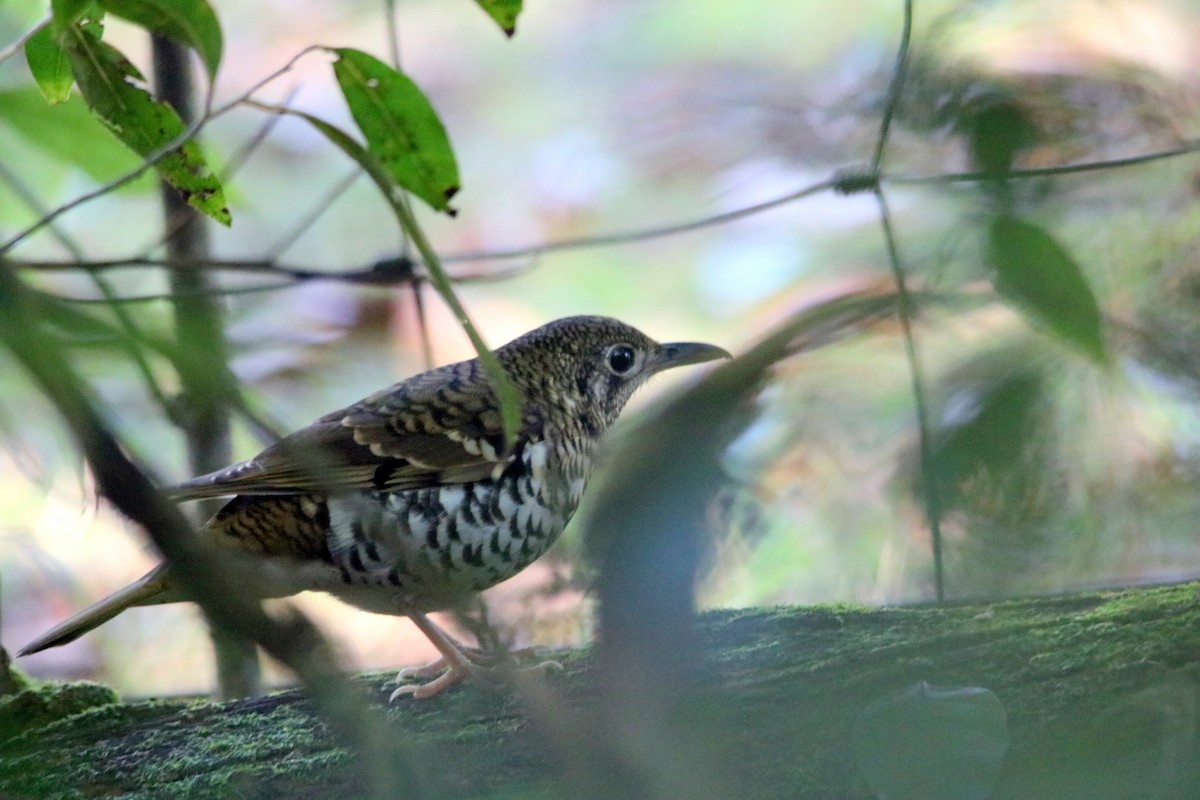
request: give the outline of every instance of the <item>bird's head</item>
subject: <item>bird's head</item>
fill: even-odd
[[[595,316],[576,316],[557,320],[534,330],[498,349],[497,355],[515,381],[530,397],[545,398],[550,411],[575,415],[588,433],[596,436],[613,423],[634,391],[653,375],[669,368],[731,357],[724,349],[709,344],[686,342],[660,344],[634,328],[614,319]]]

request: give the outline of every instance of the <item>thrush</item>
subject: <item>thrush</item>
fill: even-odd
[[[486,671],[482,652],[461,645],[426,616],[453,607],[526,568],[555,542],[575,512],[590,476],[599,443],[634,391],[653,375],[669,368],[729,357],[723,349],[703,343],[658,343],[634,328],[609,317],[583,316],[560,319],[528,333],[493,351],[520,394],[521,419],[515,442],[506,443],[499,401],[490,377],[476,358],[419,374],[320,418],[248,460],[172,487],[169,494],[178,501],[232,496],[200,532],[254,565],[251,595],[262,598],[283,597],[307,590],[325,591],[354,606],[376,613],[408,616],[440,652],[440,658],[424,667],[401,671],[393,698],[405,693],[429,698],[465,677]],[[66,644],[131,607],[182,601],[189,599],[165,563],[40,637],[20,651],[24,655]],[[425,683],[402,683],[409,678],[432,679]]]

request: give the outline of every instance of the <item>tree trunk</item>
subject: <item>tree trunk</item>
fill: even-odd
[[[168,257],[176,262],[193,266],[175,266],[170,275],[178,350],[177,368],[181,387],[176,421],[185,434],[191,475],[200,475],[228,466],[232,457],[228,404],[229,370],[220,303],[213,293],[217,287],[200,264],[212,257],[204,217],[188,205],[180,191],[160,180]],[[186,126],[195,123],[195,86],[189,51],[181,44],[157,35],[152,38],[155,85],[158,98],[174,108]],[[223,697],[255,696],[260,693],[260,671],[256,648],[251,642],[213,626],[212,633],[219,683]],[[199,527],[220,505],[207,500],[194,508],[192,522]]]
[[[711,774],[713,795],[758,798],[1180,798],[1200,797],[1200,724],[1198,583],[1174,586],[974,605],[877,609],[842,606],[715,611],[699,617],[705,663],[694,670],[668,731],[694,760],[691,777]],[[6,798],[148,797],[163,798],[351,798],[364,796],[361,765],[336,745],[303,696],[293,689],[260,699],[217,704],[176,700],[120,703],[101,687],[53,686],[10,695],[0,712],[0,796]],[[396,796],[446,798],[580,797],[595,793],[596,756],[605,699],[586,650],[561,655],[566,670],[494,689],[475,682],[428,701],[399,700],[388,707],[389,725],[419,779]],[[648,756],[673,743],[638,735],[636,713],[622,723],[626,746]],[[668,798],[680,775],[646,775],[641,795]],[[385,704],[387,674],[362,675],[363,687]],[[951,691],[941,694],[922,689],[922,682]]]

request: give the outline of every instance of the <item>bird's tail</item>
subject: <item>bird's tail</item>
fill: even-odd
[[[167,574],[165,565],[161,565],[133,583],[103,599],[49,631],[23,648],[18,655],[23,656],[71,642],[131,607],[176,602],[184,599]]]

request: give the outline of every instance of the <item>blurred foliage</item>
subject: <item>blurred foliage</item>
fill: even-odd
[[[726,485],[708,516],[715,533],[702,580],[702,602],[719,605],[825,600],[901,601],[933,596],[926,491],[941,499],[949,596],[1002,595],[1181,577],[1200,569],[1195,481],[1200,472],[1197,168],[1196,9],[1170,0],[981,2],[918,2],[908,71],[879,178],[892,208],[902,265],[920,298],[914,330],[930,415],[931,474],[922,476],[910,364],[896,324],[878,321],[775,367],[752,401],[752,418],[720,458]],[[711,340],[733,348],[758,340],[819,300],[891,285],[876,203],[869,193],[796,201],[722,225],[633,244],[617,240],[539,252],[539,245],[706,218],[794,192],[869,159],[893,74],[900,4],[720,4],[567,2],[525,10],[511,42],[513,3],[445,4],[419,0],[397,5],[402,69],[388,64],[379,4],[215,4],[219,36],[204,22],[175,31],[214,78],[204,157],[233,211],[234,227],[213,237],[218,259],[259,265],[215,271],[226,290],[233,363],[252,409],[292,427],[424,367],[423,330],[436,362],[471,355],[454,317],[430,295],[420,306],[398,272],[390,290],[337,282],[337,276],[415,248],[390,185],[411,188],[397,174],[365,168],[404,162],[395,126],[369,112],[402,84],[432,116],[440,166],[418,194],[438,208],[462,177],[453,220],[410,209],[451,277],[488,278],[518,270],[502,282],[460,282],[455,290],[492,344],[566,313],[612,313],[662,338]],[[154,201],[143,178],[63,215],[4,254],[43,295],[47,326],[68,345],[134,449],[167,476],[185,477],[180,447],[150,385],[169,397],[178,387],[165,302],[127,303],[136,331],[125,331],[89,272],[70,268],[79,249],[87,260],[157,258],[162,252]],[[139,164],[75,97],[50,107],[37,89],[63,93],[43,30],[30,41],[38,81],[19,52],[0,63],[0,241]],[[17,371],[0,376],[0,426],[22,463],[60,498],[8,504],[5,594],[62,595],[22,554],[41,547],[47,563],[79,567],[100,559],[112,522],[83,547],[58,531],[61,506],[84,505],[58,478],[71,462]],[[582,550],[570,536],[539,580],[503,596],[492,616],[513,640],[581,641],[590,629],[576,596],[552,612],[527,614],[526,602],[547,605],[545,585],[573,586],[560,563]],[[94,675],[95,662],[134,662],[124,638],[149,651],[165,631],[146,619],[98,636],[82,665],[45,667]],[[145,73],[144,18],[107,19],[103,40]],[[103,273],[120,297],[164,293],[164,270],[136,263]],[[12,1],[0,9],[0,39],[10,43],[38,24],[44,4]],[[121,561],[89,571],[79,594],[99,593],[141,569]],[[367,664],[402,658],[374,632],[347,636]],[[327,50],[302,56],[278,79],[253,90],[254,104],[229,104],[313,45],[342,55],[331,70]],[[346,133],[364,142],[341,152],[303,119]],[[347,90],[347,59],[379,69]],[[121,92],[142,91],[134,73],[112,60]],[[237,430],[239,456],[258,445],[252,420]],[[330,272],[333,281],[293,280],[284,266]],[[132,3],[80,4],[118,14]],[[1132,166],[1102,162],[1160,155]],[[21,482],[15,457],[2,468]]]
[[[877,797],[895,800],[986,800],[992,796],[1010,742],[1004,706],[992,691],[974,687],[938,690],[923,682],[869,704],[856,718],[853,735],[856,760],[864,777]]]
[[[45,3],[19,0],[0,6],[0,100],[0,265],[29,287],[29,308],[102,402],[106,422],[162,475],[187,477],[175,423],[181,360],[212,342],[172,340],[162,220],[138,168],[152,168],[220,222],[208,271],[221,285],[237,387],[212,379],[240,405],[237,450],[247,456],[278,416],[289,429],[434,362],[466,357],[484,346],[465,309],[493,345],[563,313],[611,313],[659,338],[713,340],[743,355],[615,433],[599,484],[559,551],[492,594],[486,616],[506,642],[575,643],[590,638],[588,549],[599,563],[598,709],[577,718],[551,686],[528,701],[582,785],[627,796],[728,796],[709,749],[729,720],[690,713],[687,676],[704,648],[693,605],[741,605],[840,600],[887,602],[1059,592],[1080,586],[1178,579],[1199,572],[1200,224],[1198,9],[1183,0],[1052,0],[713,4],[576,0],[523,9],[520,2],[307,4],[149,0]],[[1165,796],[1194,783],[1195,685],[1173,678],[1069,725],[1041,746],[1009,744],[1009,723],[1028,711],[955,674],[954,689],[931,689],[919,641],[903,663],[891,663],[891,639],[871,652],[889,660],[873,676],[911,687],[840,709],[866,790],[880,797],[1021,797],[1066,786],[1104,797]],[[6,644],[142,570],[106,509],[80,513],[93,487],[23,373],[0,352],[0,428],[11,454],[0,464]],[[178,618],[159,611],[113,626],[30,668],[39,673],[98,676],[146,693],[204,686]],[[211,81],[199,147],[145,89],[147,29],[189,46]],[[323,611],[360,664],[418,660],[393,627],[341,609]],[[1002,673],[1043,684],[1034,637],[1017,637],[1029,651]],[[916,9],[906,60],[896,58],[904,8]],[[1090,668],[1148,659],[1143,642]],[[935,576],[930,539],[940,531],[944,574]],[[1069,618],[1082,642],[1103,622]],[[838,629],[835,610],[806,636]],[[988,610],[959,621],[971,637]],[[81,96],[67,97],[67,65]]]

